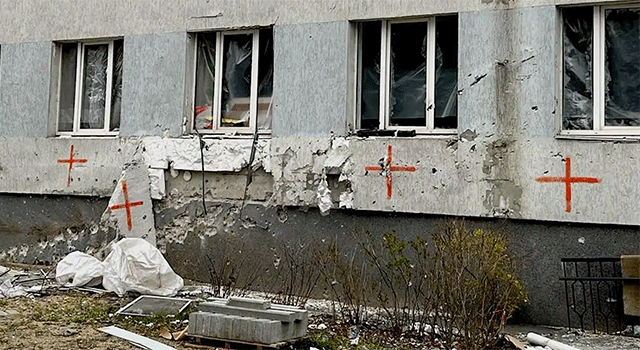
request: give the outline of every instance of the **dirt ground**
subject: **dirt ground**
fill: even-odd
[[[188,324],[186,320],[189,310],[179,316],[130,317],[114,316],[116,311],[134,299],[134,296],[119,298],[113,294],[107,293],[100,295],[75,292],[58,292],[48,295],[0,299],[0,349],[49,349],[53,350],[90,349],[104,350],[111,349],[139,349],[125,341],[98,331],[103,327],[113,325],[164,343],[177,349],[193,349],[194,347],[185,341],[168,340],[161,337],[161,333],[182,331]],[[570,331],[560,328],[520,326],[508,326],[506,331],[526,343],[525,338],[527,333],[532,331],[583,350],[628,350],[640,348],[640,339],[617,335],[607,335]],[[296,349],[323,348],[352,348],[345,339],[343,333],[349,333],[348,329],[332,323],[329,316],[320,314],[310,317],[309,340],[304,341],[304,346],[287,347]],[[409,339],[393,340],[374,328],[368,330],[364,328],[360,332],[368,338],[356,348],[361,349],[437,349],[424,342]],[[514,347],[505,346],[501,349],[514,349]]]
[[[134,320],[113,315],[119,308],[132,300],[132,298],[117,298],[113,296],[95,296],[76,293],[63,293],[63,294],[35,297],[24,297],[5,299],[0,299],[0,349],[50,349],[54,350],[87,349],[105,350],[110,349],[139,349],[125,341],[98,331],[103,326],[114,325],[147,336],[178,349],[186,349],[181,342],[162,339],[159,335],[166,330],[178,331],[186,327],[181,320],[174,320],[164,317]]]

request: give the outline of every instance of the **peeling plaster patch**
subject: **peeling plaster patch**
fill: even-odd
[[[461,134],[460,135],[461,138],[466,140],[469,141],[473,141],[477,138],[478,134],[476,132],[469,129],[467,129]]]
[[[158,200],[162,199],[166,194],[165,177],[164,170],[160,169],[148,168],[150,183],[150,190],[151,198]]]
[[[331,192],[328,187],[327,180],[326,182],[326,177],[323,177],[318,187],[317,194],[317,204],[321,214],[324,215],[328,215],[331,208],[332,207]]]
[[[145,161],[151,168],[201,171],[201,159],[199,142],[198,138],[179,139],[175,138],[148,137],[143,139]],[[227,139],[223,140],[203,139],[204,145],[204,165],[205,171],[220,172],[238,172],[249,164],[253,139]],[[252,167],[256,169],[262,167],[266,172],[270,172],[270,140],[261,139],[257,141],[255,158]]]
[[[349,191],[346,191],[340,194],[340,202],[339,206],[340,208],[351,209],[353,208],[354,196],[353,192]]]
[[[522,196],[522,189],[516,185],[511,181],[491,181],[492,187],[491,189],[486,191],[485,198],[483,204],[489,210],[491,215],[495,217],[519,217],[521,212],[520,199]]]

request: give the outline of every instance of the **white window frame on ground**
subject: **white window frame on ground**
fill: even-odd
[[[592,76],[592,111],[592,118],[593,130],[576,130],[564,129],[563,123],[564,119],[563,109],[565,96],[564,87],[565,62],[564,49],[564,19],[560,10],[560,38],[558,46],[559,58],[559,73],[558,86],[557,90],[560,97],[559,101],[559,125],[560,135],[573,136],[592,136],[596,135],[609,136],[640,136],[640,126],[605,126],[605,109],[606,105],[605,96],[606,82],[605,84],[606,74],[605,16],[606,10],[617,9],[640,9],[640,3],[608,5],[598,5],[592,6],[593,14],[592,53],[593,53],[591,70]]]
[[[415,131],[419,134],[456,134],[458,129],[435,129],[435,88],[436,34],[436,17],[432,16],[427,18],[407,19],[379,20],[381,24],[380,82],[379,117],[379,130],[398,130]],[[427,32],[427,44],[426,53],[427,57],[426,68],[426,97],[425,126],[397,126],[391,125],[391,108],[390,104],[391,88],[391,25],[403,23],[426,23],[428,27]],[[354,109],[355,119],[355,125],[358,130],[362,129],[362,75],[363,71],[362,64],[363,42],[360,24],[365,22],[355,22],[355,57],[356,61],[355,66],[356,70],[355,95],[356,96]]]
[[[62,90],[62,67],[63,63],[61,57],[58,66],[58,96],[56,122],[56,133],[60,136],[118,136],[118,131],[110,131],[113,83],[114,57],[114,41],[122,39],[115,39],[111,40],[95,40],[77,42],[76,74],[73,121],[73,131],[59,131],[60,114],[60,96],[68,92]],[[83,99],[83,80],[85,65],[85,47],[95,45],[108,45],[108,56],[107,68],[106,72],[107,76],[105,96],[105,101],[104,124],[102,128],[81,128],[82,101]],[[61,50],[61,44],[58,49]]]
[[[257,128],[259,103],[263,99],[268,99],[269,106],[266,114],[271,114],[272,102],[272,97],[265,97],[259,98],[259,90],[260,44],[260,29],[245,30],[221,31],[215,32],[215,59],[214,80],[212,109],[212,125],[211,129],[202,128],[196,129],[196,114],[195,116],[197,87],[195,83],[198,65],[199,50],[198,35],[194,33],[194,46],[193,76],[191,109],[190,126],[190,132],[194,133],[209,134],[250,134],[255,132]],[[234,127],[236,126],[223,126],[222,117],[223,108],[222,98],[225,55],[224,48],[224,40],[226,36],[236,36],[239,35],[252,35],[251,66],[251,77],[249,97],[249,121],[248,126]],[[261,134],[270,134],[270,127],[267,129],[261,129],[257,131]]]

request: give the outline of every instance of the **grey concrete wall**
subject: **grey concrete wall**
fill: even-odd
[[[48,117],[52,46],[50,42],[39,42],[37,43],[27,43],[2,45],[2,54],[0,58],[0,118],[3,122],[0,128],[0,136],[9,137],[45,137],[48,133]]]
[[[69,253],[78,249],[91,253],[98,253],[101,248],[115,237],[115,232],[101,229],[98,225],[100,217],[107,206],[108,199],[62,196],[40,196],[0,194],[0,260],[31,264],[53,265]],[[96,254],[100,259],[107,257]]]
[[[338,22],[276,26],[274,32],[274,103],[273,134],[277,137],[308,136],[330,136],[332,132],[338,135],[344,135],[346,131],[347,117],[347,73],[349,22]]]
[[[186,67],[187,34],[183,33],[155,34],[136,36],[127,36],[124,43],[122,116],[120,132],[120,136],[136,136],[159,135],[170,137],[180,136],[182,132],[182,124],[185,112],[184,108]]]
[[[90,196],[110,196],[120,176],[123,165],[132,159],[139,143],[134,139],[100,138],[82,138],[78,139],[62,138],[0,138],[0,193],[62,194]],[[60,163],[59,160],[69,159],[72,144],[74,148],[74,159],[85,159],[85,163],[74,163],[70,172],[68,163]],[[67,181],[70,173],[71,182]]]
[[[353,0],[349,1],[331,0],[312,1],[300,0],[224,0],[212,2],[208,0],[152,0],[143,2],[124,0],[88,0],[81,3],[71,0],[58,0],[46,2],[35,0],[16,2],[5,1],[0,6],[0,23],[4,24],[0,37],[0,43],[10,43],[28,41],[55,40],[146,34],[162,32],[173,32],[261,25],[340,21],[376,18],[388,18],[459,12],[467,12],[548,5],[559,5],[588,3],[584,0],[479,0],[475,1],[461,0]],[[600,3],[613,3],[617,0],[605,0]]]
[[[334,240],[344,253],[356,248],[354,235],[371,232],[374,242],[391,231],[406,241],[419,235],[429,241],[432,233],[441,225],[444,217],[438,216],[360,211],[339,211],[327,216],[320,215],[317,210],[304,210],[297,208],[267,208],[251,205],[242,212],[242,220],[238,219],[238,210],[228,204],[208,202],[210,216],[202,216],[201,203],[195,200],[189,203],[168,201],[171,205],[155,208],[163,218],[159,227],[159,236],[170,264],[183,276],[207,281],[211,277],[208,272],[210,264],[231,259],[233,266],[242,269],[236,273],[239,279],[251,278],[257,271],[260,277],[252,287],[277,290],[278,266],[284,268],[285,253],[281,249],[289,249],[289,254],[295,256],[300,252],[312,254],[313,249]],[[536,324],[567,325],[564,285],[558,278],[563,274],[560,259],[564,257],[618,257],[623,254],[637,253],[640,249],[638,228],[626,226],[588,225],[516,220],[495,220],[466,218],[466,226],[470,229],[479,228],[501,230],[507,233],[509,250],[514,257],[522,281],[530,301],[519,309],[516,321]],[[315,295],[321,298],[321,286]],[[238,280],[238,287],[244,284],[245,280]],[[365,256],[359,256],[365,265]],[[306,263],[312,264],[311,257]]]

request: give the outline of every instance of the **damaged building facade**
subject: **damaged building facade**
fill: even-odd
[[[189,279],[211,278],[207,266],[221,254],[243,255],[246,274],[256,274],[255,258],[277,269],[286,248],[331,238],[348,247],[354,232],[368,231],[379,236],[392,231],[404,238],[429,234],[443,217],[465,217],[469,226],[506,228],[530,300],[522,317],[534,323],[559,324],[566,322],[564,286],[559,280],[562,257],[593,257],[640,253],[638,225],[640,150],[640,3],[614,1],[588,2],[577,0],[371,0],[121,1],[26,0],[0,3],[0,193],[0,261],[50,265],[75,249],[96,254],[118,235],[142,237],[157,243],[176,272]],[[238,237],[242,248],[221,252],[227,237]]]

